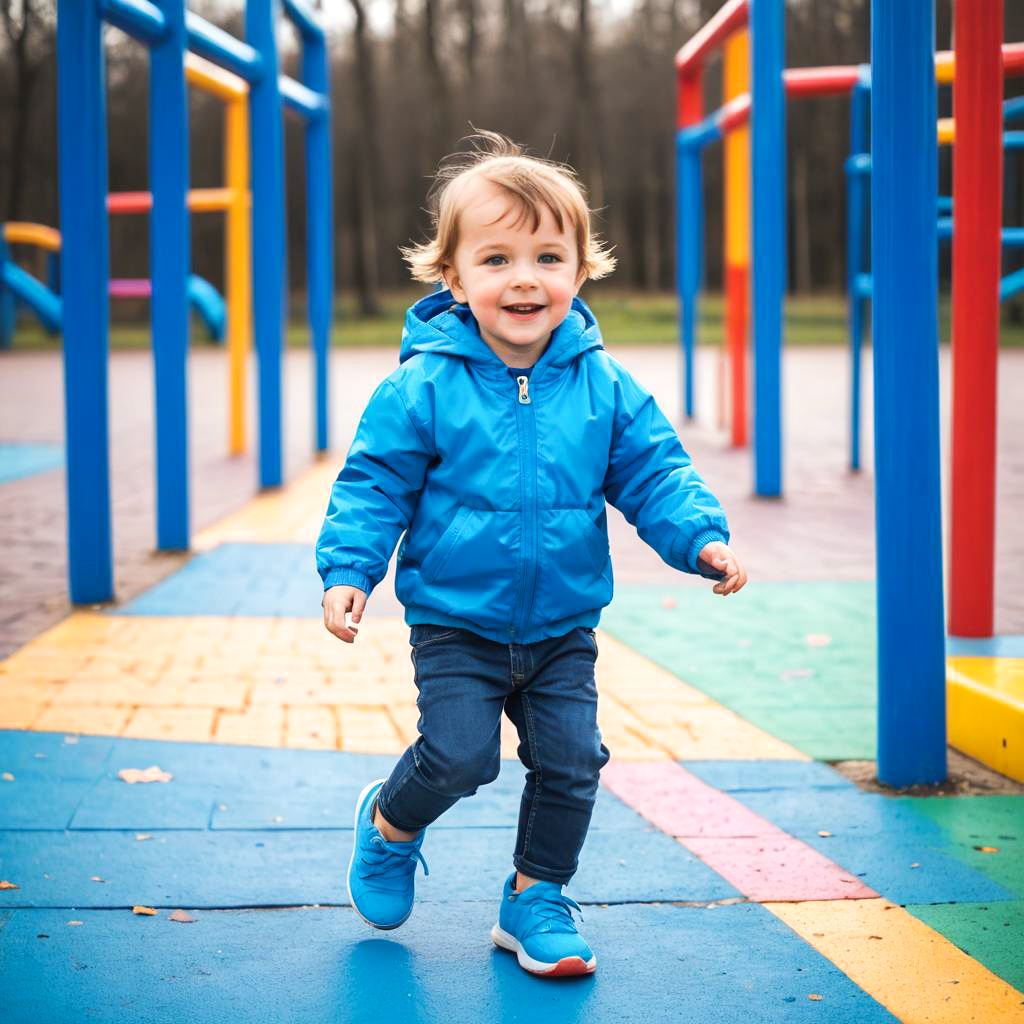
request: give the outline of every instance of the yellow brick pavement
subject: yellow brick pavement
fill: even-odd
[[[418,714],[406,625],[398,618],[365,618],[356,644],[345,645],[327,633],[319,620],[280,618],[180,617],[132,617],[79,611],[0,663],[0,727],[137,737],[399,754],[416,737]],[[606,745],[620,759],[662,759],[767,758],[806,759],[803,754],[747,722],[608,635],[598,631],[599,722]],[[518,740],[513,725],[503,721],[502,756],[514,759]]]

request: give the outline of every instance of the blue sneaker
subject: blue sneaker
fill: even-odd
[[[596,956],[577,932],[570,908],[574,908],[582,914],[578,905],[563,894],[558,883],[540,881],[519,892],[514,889],[515,871],[506,880],[498,922],[492,929],[492,938],[497,946],[516,953],[520,966],[530,973],[547,976],[562,976],[592,973],[597,967]]]
[[[379,779],[367,784],[356,801],[353,848],[347,875],[347,888],[354,909],[365,922],[379,929],[388,930],[399,927],[411,914],[414,898],[414,877],[417,859],[423,866],[425,874],[430,874],[420,851],[425,833],[425,828],[414,841],[402,842],[388,842],[373,824],[376,796],[386,779]]]

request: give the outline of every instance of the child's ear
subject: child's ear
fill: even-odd
[[[575,286],[575,291],[577,294],[587,278],[587,274],[585,269],[581,267],[577,275]]]
[[[451,292],[454,299],[459,303],[464,303],[467,301],[465,292],[462,287],[461,282],[453,267],[449,266],[445,266],[442,270],[442,277],[445,285]]]

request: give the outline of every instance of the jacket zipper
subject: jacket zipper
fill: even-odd
[[[535,586],[537,561],[536,546],[537,542],[536,501],[537,485],[535,420],[528,388],[529,377],[519,375],[516,379],[518,387],[518,401],[515,405],[520,446],[520,470],[523,475],[523,535],[524,569],[523,584],[518,605],[510,631],[512,641],[524,633]]]

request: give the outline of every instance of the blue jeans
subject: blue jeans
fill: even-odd
[[[597,695],[594,671],[598,651],[593,631],[581,626],[567,634],[526,645],[496,643],[467,630],[437,625],[415,625],[410,630],[421,734],[404,753],[378,795],[378,809],[385,820],[399,830],[414,834],[432,823],[460,799],[497,778],[500,766],[500,724],[503,710],[518,729],[518,756],[528,770],[522,796],[513,864],[523,875],[564,885],[574,876],[591,817],[601,769],[610,758],[596,723]]]

